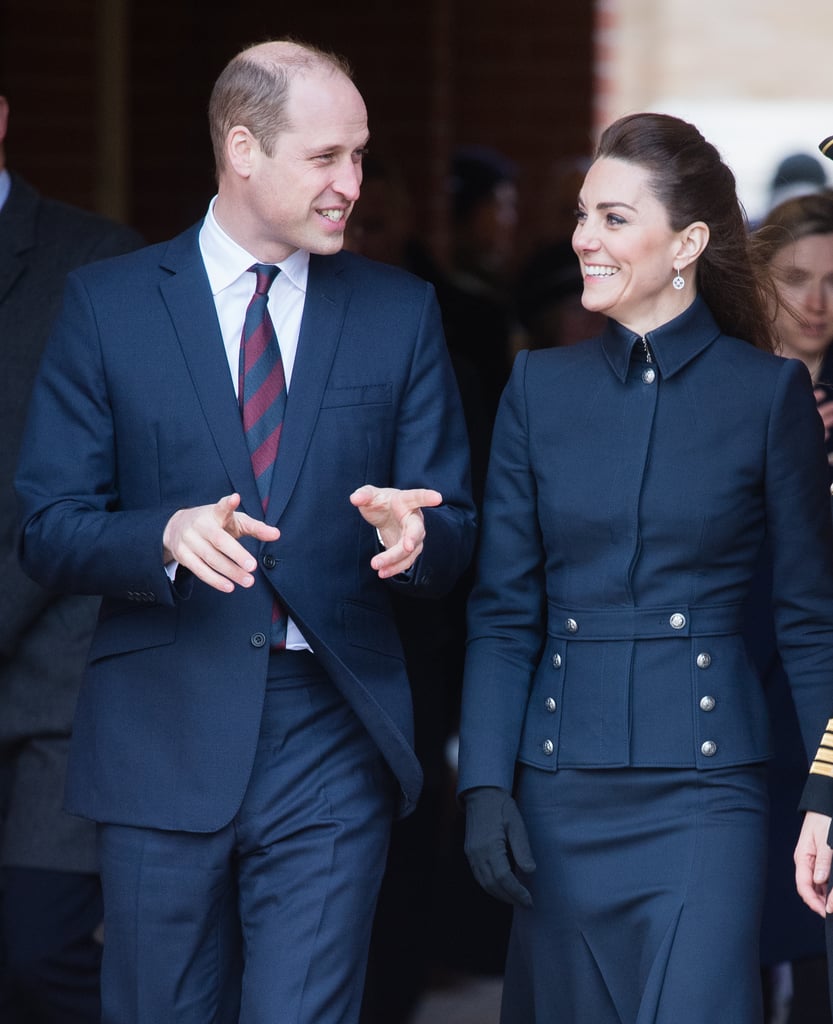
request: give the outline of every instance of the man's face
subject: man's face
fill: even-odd
[[[362,160],[368,139],[367,114],[363,100],[352,82],[342,74],[322,70],[295,76],[291,84],[287,110],[290,126],[278,135],[273,155],[268,156],[256,145],[247,195],[249,225],[256,242],[248,241],[248,248],[259,257],[278,263],[299,248],[320,254],[333,254],[342,248],[346,221],[358,197],[362,178]]]

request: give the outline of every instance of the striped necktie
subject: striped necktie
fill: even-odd
[[[279,344],[268,309],[268,291],[281,269],[276,266],[256,263],[248,269],[256,274],[256,286],[246,312],[240,346],[238,394],[244,430],[264,515],[267,511],[274,465],[280,441],[287,396],[286,382]],[[286,612],[276,599],[273,608],[270,640],[272,648],[285,648],[286,628]]]

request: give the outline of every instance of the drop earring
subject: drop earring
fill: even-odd
[[[681,275],[678,268],[674,268],[675,270],[675,275],[672,280],[672,285],[674,289],[680,291],[685,287],[685,283],[684,279]]]

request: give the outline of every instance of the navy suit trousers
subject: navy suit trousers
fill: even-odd
[[[346,1024],[358,1020],[372,920],[386,856],[395,799],[394,780],[372,740],[311,654],[289,652],[273,655],[274,677],[269,679],[255,761],[244,799],[236,817],[220,831],[206,834],[163,831],[106,824],[98,827],[105,905],[105,949],[102,979],[103,1024],[275,1024]]]

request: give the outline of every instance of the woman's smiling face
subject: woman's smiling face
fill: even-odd
[[[573,247],[580,261],[584,280],[583,304],[587,309],[608,315],[641,336],[679,315],[693,300],[695,294],[694,267],[684,272],[685,288],[678,291],[671,284],[675,266],[689,262],[680,258],[686,230],[673,232],[665,208],[650,189],[650,173],[640,165],[612,158],[600,158],[589,168],[578,201],[577,224],[573,234]]]

